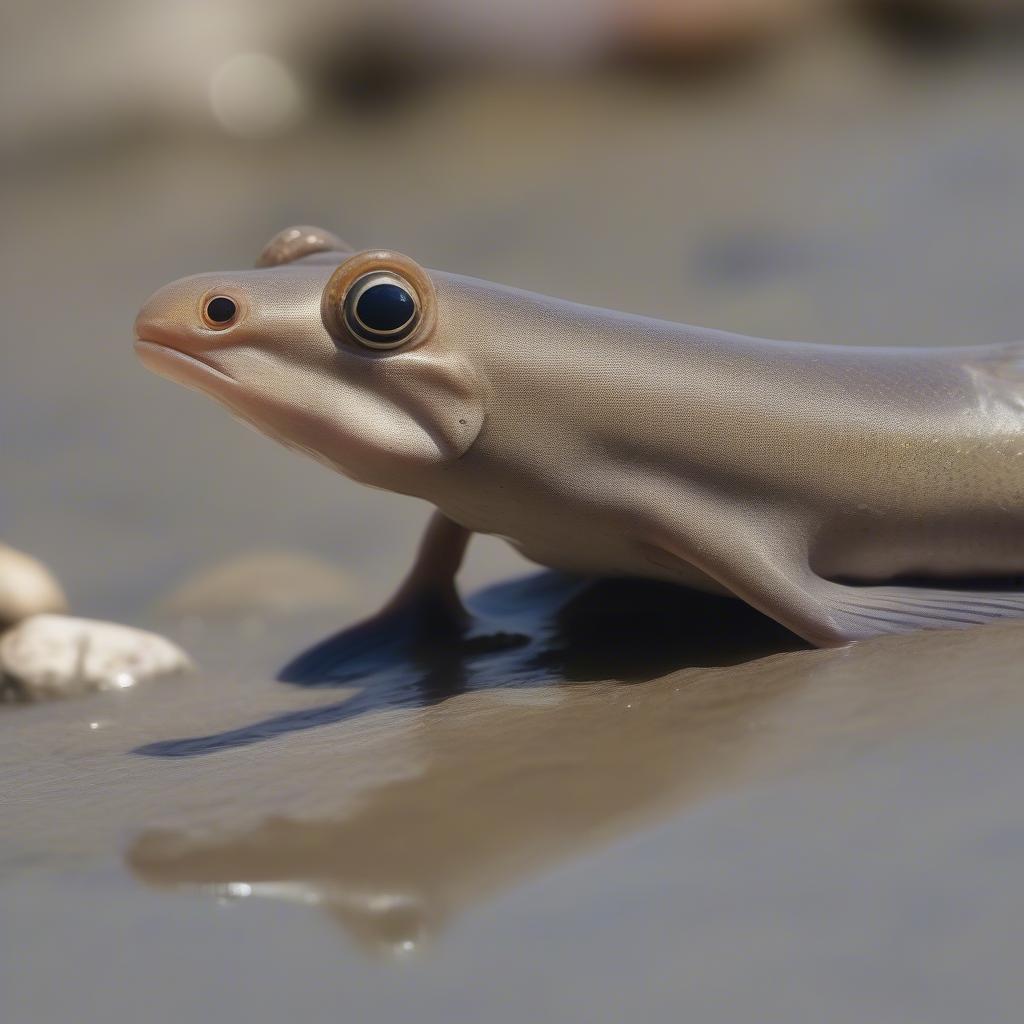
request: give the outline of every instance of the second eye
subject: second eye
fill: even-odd
[[[344,311],[346,324],[357,340],[368,347],[382,349],[397,347],[413,332],[419,319],[419,302],[415,292],[409,284],[395,274],[381,272],[368,274],[354,282],[345,298]]]

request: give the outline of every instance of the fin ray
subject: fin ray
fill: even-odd
[[[888,586],[838,586],[841,592],[834,599],[834,607],[838,614],[840,628],[844,628],[841,621],[843,617],[881,625],[869,627],[871,633],[900,633],[929,628],[957,628],[1015,618],[1024,618],[1024,592],[940,589]],[[853,634],[861,632],[852,622],[845,627]]]

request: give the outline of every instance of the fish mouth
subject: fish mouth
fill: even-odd
[[[234,385],[238,382],[228,373],[197,355],[187,352],[161,341],[138,337],[133,341],[136,353],[146,367],[163,376],[187,385],[196,384],[205,379],[208,385],[210,377]]]

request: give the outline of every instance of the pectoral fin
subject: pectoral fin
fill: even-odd
[[[828,601],[836,628],[851,640],[878,634],[904,633],[922,629],[942,629],[961,628],[1003,619],[1024,618],[1024,592],[1007,590],[959,590],[901,586],[852,586],[832,585],[828,592]]]
[[[1024,618],[1024,590],[941,589],[928,586],[869,586],[847,585],[820,577],[811,570],[796,544],[787,546],[784,539],[758,537],[735,530],[727,535],[731,543],[717,553],[711,545],[705,545],[700,557],[684,555],[682,546],[663,543],[647,554],[661,567],[670,568],[675,560],[685,567],[697,567],[732,593],[816,646],[833,647],[879,635],[914,632],[918,630],[962,628],[1004,619]]]

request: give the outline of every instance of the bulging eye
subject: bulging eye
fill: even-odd
[[[366,346],[377,349],[397,348],[414,331],[420,319],[420,303],[416,292],[407,281],[392,272],[373,272],[359,278],[352,284],[344,300],[344,316],[348,329],[357,340]]]
[[[204,317],[210,326],[217,328],[224,327],[231,323],[237,315],[237,305],[234,300],[225,296],[216,296],[209,299],[204,308]]]

